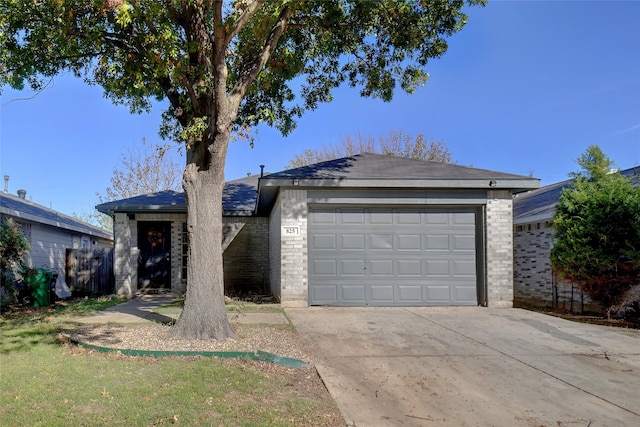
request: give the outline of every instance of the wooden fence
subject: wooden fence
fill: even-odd
[[[74,294],[106,295],[114,293],[114,287],[115,283],[113,271],[113,260],[114,252],[113,248],[103,248],[101,249],[67,249],[66,254],[66,283]]]

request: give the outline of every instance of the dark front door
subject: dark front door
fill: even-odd
[[[170,235],[171,222],[138,222],[138,246],[140,251],[138,262],[138,289],[152,289],[171,288]]]

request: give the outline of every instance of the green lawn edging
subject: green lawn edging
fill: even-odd
[[[197,356],[227,358],[247,358],[256,361],[271,363],[291,368],[304,369],[309,368],[309,365],[300,360],[281,356],[259,350],[254,352],[247,351],[227,352],[205,351],[161,351],[149,350],[121,349],[111,348],[98,346],[77,341],[71,341],[75,344],[91,350],[105,353],[116,352],[126,356],[139,357],[153,357],[157,358],[175,356]]]

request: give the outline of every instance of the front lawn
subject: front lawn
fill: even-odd
[[[328,426],[344,425],[334,402],[328,394],[314,369],[295,369],[247,360],[206,358],[202,357],[134,358],[111,353],[96,353],[65,342],[62,333],[74,329],[71,316],[110,304],[104,301],[81,301],[72,304],[5,313],[0,319],[0,417],[3,426],[125,425],[130,426],[178,425],[193,426],[294,426],[305,425]]]

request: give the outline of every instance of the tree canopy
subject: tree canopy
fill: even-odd
[[[448,47],[446,39],[461,29],[467,21],[464,5],[482,5],[487,0],[234,0],[44,0],[38,1],[4,0],[0,5],[0,84],[22,89],[27,85],[37,90],[54,75],[66,71],[104,89],[105,96],[116,103],[127,104],[133,113],[149,111],[153,99],[168,101],[160,134],[185,143],[186,163],[182,181],[187,205],[187,234],[189,245],[187,272],[189,279],[184,309],[173,330],[175,334],[190,338],[225,338],[233,335],[224,308],[222,261],[222,195],[226,154],[231,133],[242,133],[261,122],[288,134],[304,111],[332,100],[332,90],[344,83],[359,90],[361,95],[390,101],[397,88],[410,93],[427,81],[427,62],[444,54]]]
[[[552,249],[551,256],[553,268],[564,279],[574,282],[595,302],[602,305],[607,314],[613,305],[619,304],[632,286],[640,284],[640,186],[634,184],[631,179],[611,170],[612,162],[597,146],[592,146],[576,161],[583,169],[573,174],[575,182],[563,191],[555,210],[554,225],[557,240]]]
[[[451,163],[451,153],[443,141],[429,140],[421,133],[414,137],[399,130],[393,130],[379,136],[377,140],[372,137],[364,137],[359,131],[355,137],[348,135],[342,138],[339,144],[324,147],[320,149],[308,149],[297,155],[288,162],[287,169],[295,168],[324,161],[336,159],[366,152],[447,163]]]

